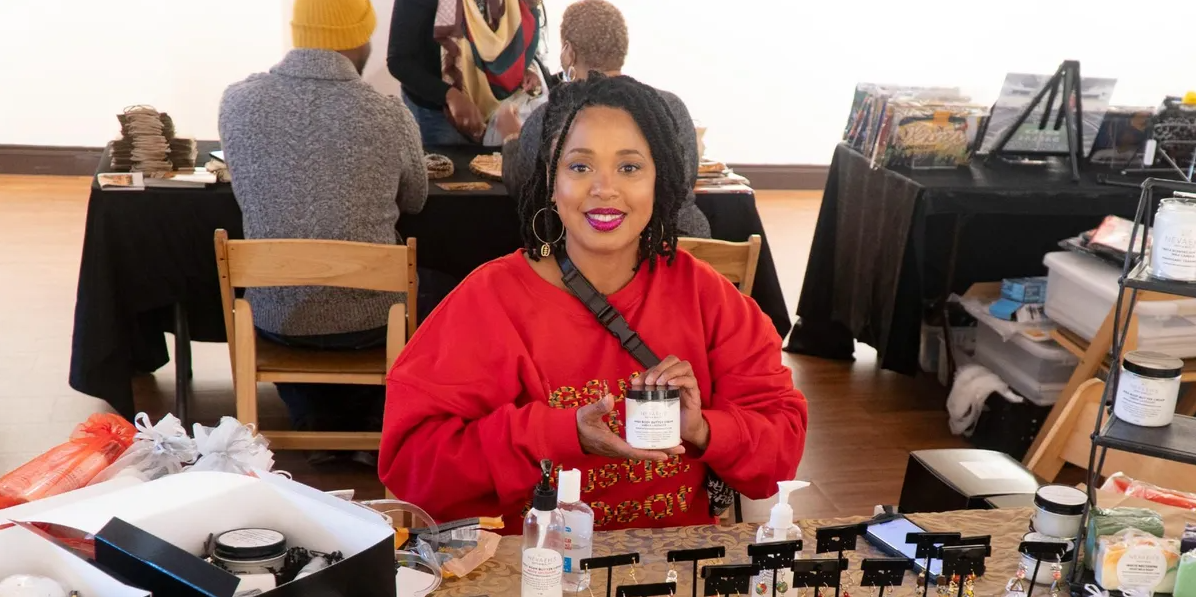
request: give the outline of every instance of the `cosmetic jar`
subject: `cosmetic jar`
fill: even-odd
[[[675,447],[680,445],[681,408],[680,389],[666,386],[641,386],[632,388],[627,392],[625,414],[626,442],[636,449],[661,450]]]
[[[1123,356],[1114,405],[1114,414],[1120,419],[1132,424],[1147,427],[1159,427],[1169,425],[1173,420],[1181,384],[1180,376],[1184,365],[1182,360],[1163,353],[1144,351],[1132,351]]]
[[[1057,563],[1061,564],[1063,577],[1067,578],[1070,574],[1075,553],[1074,549],[1075,543],[1071,540],[1053,537],[1037,532],[1030,532],[1023,536],[1022,542],[1061,543],[1066,545],[1066,550],[1063,554],[1061,560],[1038,560],[1028,554],[1022,553],[1021,558],[1026,570],[1027,578],[1033,576],[1035,584],[1048,587],[1053,581],[1052,565]],[[1034,573],[1037,565],[1037,574]]]
[[[1062,485],[1046,485],[1039,488],[1034,496],[1035,511],[1033,517],[1033,530],[1040,534],[1059,539],[1073,539],[1079,535],[1087,497],[1086,493],[1073,487]]]
[[[282,569],[286,558],[287,544],[285,537],[282,533],[270,529],[258,528],[245,528],[224,532],[216,537],[212,557],[219,566],[234,574],[255,574],[272,573]]]
[[[1150,255],[1150,274],[1156,277],[1177,281],[1196,282],[1196,201],[1179,198],[1168,198],[1161,201],[1155,216]]]

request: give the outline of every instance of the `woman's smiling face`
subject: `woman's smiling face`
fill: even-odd
[[[638,249],[640,236],[652,217],[655,197],[656,172],[648,142],[632,116],[625,110],[602,106],[591,106],[583,109],[578,113],[566,138],[557,165],[553,199],[565,228],[569,247],[600,254],[611,254]]]

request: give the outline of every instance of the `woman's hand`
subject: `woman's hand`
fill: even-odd
[[[517,137],[521,133],[522,123],[518,115],[515,106],[509,104],[499,108],[495,116],[496,120],[495,127],[504,140],[504,142]]]
[[[670,456],[683,454],[685,450],[682,446],[660,451],[654,450],[642,450],[631,447],[624,439],[612,432],[604,417],[614,410],[614,397],[608,393],[602,400],[583,406],[577,410],[576,416],[579,440],[584,453],[619,459],[643,460],[657,462],[667,461]]]
[[[475,141],[479,141],[485,133],[486,124],[479,109],[470,98],[457,88],[451,87],[445,96],[449,119],[453,126],[464,135]]]
[[[522,83],[522,89],[531,96],[535,97],[539,96],[542,90],[540,75],[533,66],[525,71]]]
[[[679,388],[681,392],[681,434],[682,440],[691,444],[699,450],[705,450],[709,442],[710,431],[709,426],[701,412],[702,402],[697,380],[690,363],[670,354],[660,363],[632,381],[634,386],[651,385],[665,385]]]

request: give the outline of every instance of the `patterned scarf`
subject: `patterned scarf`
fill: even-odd
[[[501,102],[520,88],[525,72],[532,63],[539,40],[539,0],[439,0],[434,29],[434,37],[443,49],[442,73],[445,81],[466,93],[480,109],[484,117],[488,119]]]

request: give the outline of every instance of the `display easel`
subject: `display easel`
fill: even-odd
[[[666,597],[675,595],[676,591],[676,583],[672,582],[630,585],[617,587],[616,597]]]
[[[941,558],[941,547],[948,545],[953,545],[961,538],[961,534],[957,532],[938,533],[922,532],[908,533],[906,537],[906,543],[916,545],[915,558],[919,560],[925,560],[924,569],[923,596],[928,595],[929,585],[932,579],[931,565],[934,560]]]
[[[791,568],[796,558],[796,554],[802,550],[803,544],[801,540],[756,544],[748,545],[747,550],[753,564],[758,566],[763,570],[773,572],[772,597],[776,597],[777,591],[775,579],[778,571]]]
[[[1024,108],[1012,125],[1005,130],[987,156],[986,161],[994,156],[1011,155],[1062,155],[1069,158],[1073,182],[1079,182],[1079,165],[1084,157],[1081,80],[1079,61],[1065,60],[1046,84]],[[1006,150],[1006,145],[1015,136],[1034,110],[1040,106],[1044,109],[1037,130],[1046,130],[1049,125],[1056,131],[1065,125],[1068,145],[1068,151],[1062,154],[1046,152],[1019,152]],[[1051,119],[1052,113],[1056,113],[1053,125]],[[1059,96],[1059,106],[1055,105]],[[1071,104],[1074,98],[1074,110]]]
[[[584,572],[588,573],[594,570],[606,568],[607,572],[607,585],[606,597],[612,597],[613,581],[613,569],[620,566],[635,565],[640,562],[640,557],[639,553],[629,553],[609,556],[584,559],[579,562],[579,569]]]
[[[793,574],[793,587],[815,588],[817,594],[821,597],[819,589],[824,588],[834,588],[836,597],[840,596],[842,572],[847,571],[849,564],[846,558],[825,558],[823,559],[806,559],[794,561],[791,567]]]
[[[878,589],[877,597],[883,597],[886,588],[897,587],[903,584],[905,572],[913,569],[913,560],[906,558],[868,558],[861,561],[861,569],[863,573],[860,583],[860,587],[874,587]]]
[[[816,542],[816,553],[820,554],[827,553],[837,553],[838,558],[843,559],[845,551],[855,551],[857,543],[859,537],[867,532],[867,523],[853,524],[819,528],[815,530]]]
[[[1038,574],[1043,561],[1061,560],[1067,549],[1067,543],[1051,542],[1021,542],[1018,548],[1019,552],[1030,556],[1036,561],[1033,572],[1029,576],[1029,586],[1025,597],[1031,597],[1036,586]]]
[[[702,567],[701,576],[705,580],[703,593],[704,597],[712,597],[722,595],[752,595],[751,584],[752,578],[761,573],[762,569],[757,565],[711,565]]]
[[[692,593],[693,597],[697,597],[697,583],[699,567],[699,562],[705,560],[714,560],[724,558],[726,551],[724,546],[717,546],[715,547],[680,550],[673,550],[666,553],[666,561],[670,563],[683,562],[688,562],[692,563]]]
[[[963,579],[971,575],[978,577],[985,574],[985,560],[991,553],[991,547],[984,545],[957,545],[941,547],[941,554],[943,565],[943,575],[948,579],[958,576],[960,579],[957,590],[957,597],[963,597],[965,591]]]

